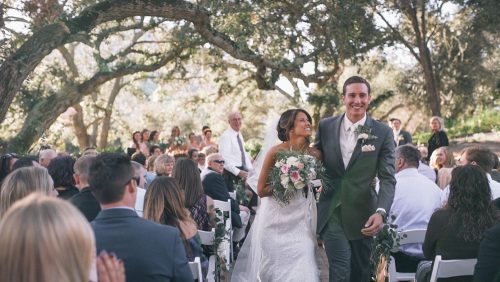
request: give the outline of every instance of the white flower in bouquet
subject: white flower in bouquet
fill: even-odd
[[[287,174],[284,174],[280,175],[280,180],[281,180],[280,182],[283,187],[287,187],[288,186],[289,178]]]
[[[298,162],[298,158],[297,158],[293,156],[292,156],[288,158],[287,159],[286,164],[290,165],[291,166],[297,166]]]
[[[305,187],[306,186],[304,182],[300,181],[295,183],[294,182],[294,187],[297,189],[301,189]]]
[[[286,163],[282,160],[279,161],[275,163],[275,167],[278,167],[279,168],[285,164]]]

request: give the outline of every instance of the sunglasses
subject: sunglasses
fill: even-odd
[[[223,164],[226,162],[223,160],[215,160],[211,161],[219,164]]]

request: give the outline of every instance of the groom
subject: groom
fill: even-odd
[[[318,204],[318,220],[317,231],[324,242],[329,264],[329,281],[350,281],[357,282],[370,281],[370,259],[372,238],[382,227],[385,216],[389,211],[394,197],[395,185],[394,150],[395,148],[392,131],[388,126],[369,117],[366,112],[371,100],[370,85],[363,77],[354,76],[347,79],[344,83],[342,97],[346,110],[345,114],[321,120],[317,131],[315,147],[322,152],[326,170],[332,181],[329,187],[325,187]],[[376,177],[378,177],[380,188],[377,196],[375,189]]]

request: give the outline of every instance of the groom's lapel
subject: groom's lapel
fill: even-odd
[[[362,151],[361,150],[361,140],[357,140],[356,142],[357,142],[354,150],[352,154],[348,165],[346,169],[347,170],[350,168],[359,157]],[[373,120],[368,116],[367,117],[364,126],[366,126],[372,128],[373,124]]]
[[[333,136],[332,140],[334,140],[333,144],[334,146],[333,150],[334,149],[333,153],[336,160],[336,165],[340,170],[342,175],[343,173],[344,175],[345,169],[343,161],[342,154],[340,147],[340,133],[342,121],[345,116],[345,114],[339,118],[335,119],[333,124],[332,125],[331,131]]]

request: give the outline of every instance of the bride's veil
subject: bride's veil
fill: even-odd
[[[262,226],[261,221],[266,219],[264,214],[266,210],[269,198],[267,197],[262,199],[258,211],[251,228],[238,255],[232,274],[231,281],[236,282],[250,281],[251,282],[259,281],[259,269],[261,265],[261,246]],[[279,121],[279,117],[270,118],[266,128],[263,145],[254,163],[254,169],[249,172],[249,176],[247,182],[252,189],[257,193],[257,184],[263,162],[267,153],[271,147],[281,142],[278,138],[277,130],[276,129]]]

